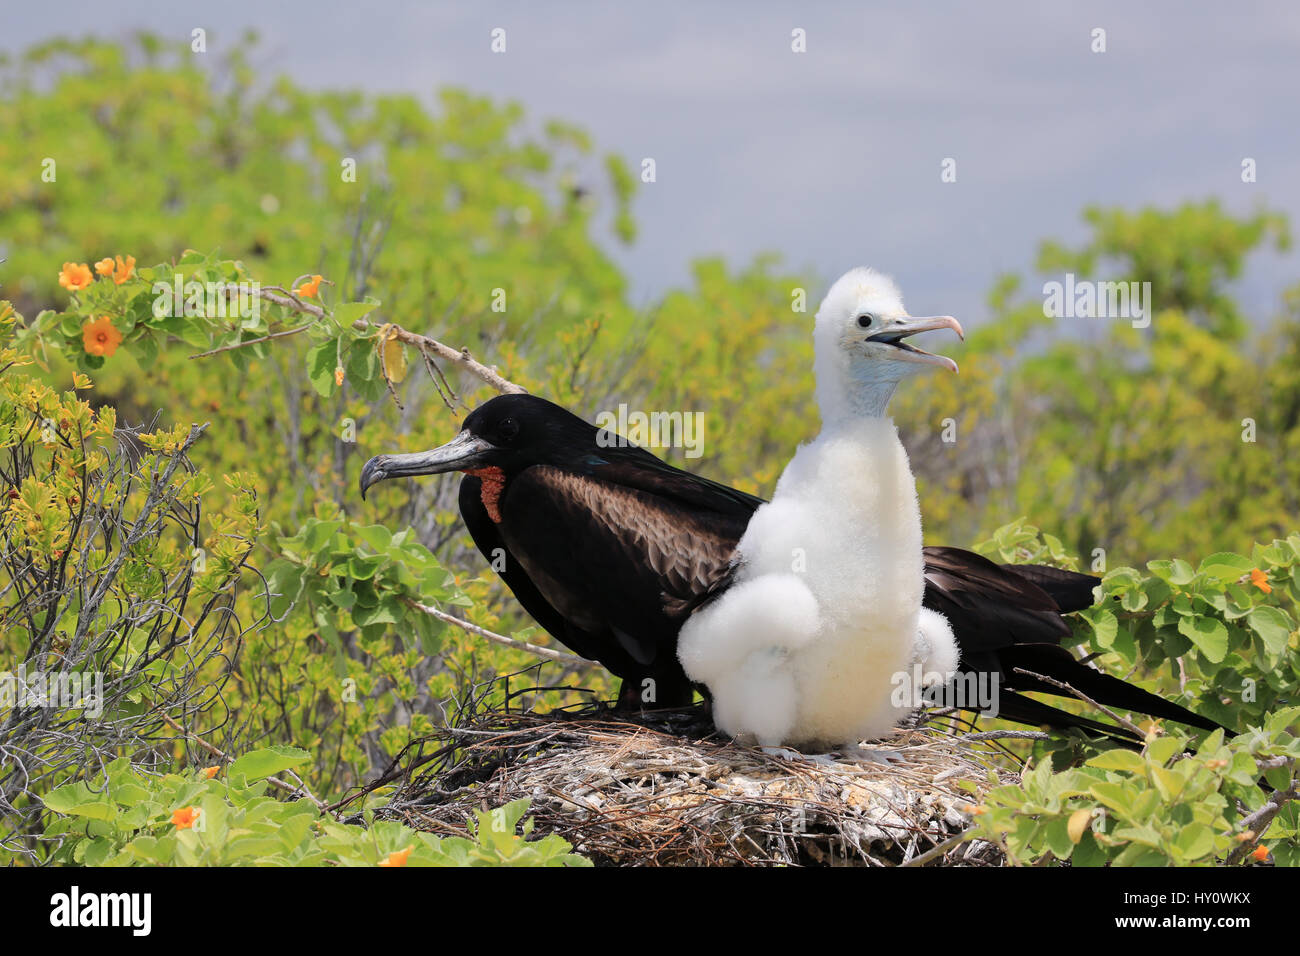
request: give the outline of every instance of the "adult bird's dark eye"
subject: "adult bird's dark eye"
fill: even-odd
[[[514,419],[506,418],[499,424],[498,431],[502,438],[508,440],[512,439],[518,434],[519,428]]]
[[[873,320],[873,316],[869,314],[858,315],[857,322],[860,327],[864,329],[871,327]]]

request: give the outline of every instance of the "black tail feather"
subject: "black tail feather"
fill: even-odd
[[[1065,684],[1103,706],[1156,718],[1175,721],[1206,731],[1221,729],[1233,733],[1214,721],[1193,712],[1179,705],[1080,662],[1067,650],[1057,645],[1043,644],[1022,644],[1003,649],[998,655],[1008,686],[1017,691],[1035,691],[1062,697],[1078,699],[1067,690],[1033,675],[1038,675]]]
[[[1044,565],[1022,565],[1002,564],[1002,568],[1030,581],[1049,594],[1056,603],[1062,613],[1081,610],[1094,604],[1093,590],[1102,580],[1095,576]]]
[[[1081,729],[1092,735],[1103,737],[1127,748],[1136,750],[1141,749],[1143,742],[1142,738],[1121,727],[1104,723],[1070,713],[1013,691],[1003,691],[999,697],[997,717],[1032,726],[1046,727],[1056,730]]]

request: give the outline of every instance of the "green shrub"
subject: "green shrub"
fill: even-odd
[[[59,787],[42,797],[53,818],[43,838],[57,844],[52,862],[110,866],[171,866],[590,866],[556,835],[531,840],[533,820],[524,820],[529,801],[519,800],[493,810],[479,811],[467,827],[469,838],[432,836],[396,822],[370,819],[367,826],[336,822],[306,797],[284,802],[266,795],[268,777],[308,763],[312,759],[306,751],[280,747],[251,752],[232,762],[220,779],[202,770],[160,775],[143,774],[125,758],[112,762],[94,788],[82,782]]]

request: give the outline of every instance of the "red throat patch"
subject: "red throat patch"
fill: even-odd
[[[465,470],[465,474],[479,478],[481,483],[480,495],[483,504],[491,520],[495,523],[500,523],[502,518],[499,508],[499,501],[505,485],[505,476],[503,471],[500,467],[490,466],[482,468]]]

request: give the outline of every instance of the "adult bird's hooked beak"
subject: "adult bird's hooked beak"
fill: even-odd
[[[382,455],[369,459],[362,468],[360,479],[360,493],[364,500],[368,488],[380,481],[393,478],[435,474],[471,469],[483,463],[484,457],[494,449],[493,445],[463,429],[457,436],[447,443],[429,451],[408,454]]]
[[[921,317],[901,316],[884,330],[868,337],[866,341],[886,344],[896,347],[897,353],[889,357],[899,361],[943,366],[955,373],[959,370],[957,365],[951,358],[930,353],[906,343],[904,339],[917,333],[947,328],[954,331],[964,341],[964,332],[959,322],[953,316],[931,316]]]

